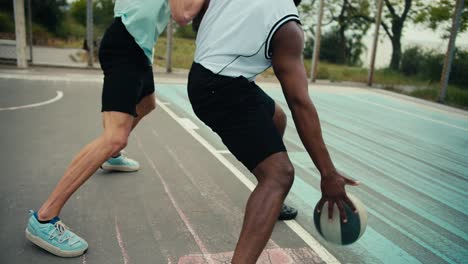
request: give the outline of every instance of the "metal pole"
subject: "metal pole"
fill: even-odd
[[[92,67],[93,65],[94,50],[93,39],[93,0],[87,0],[87,25],[86,23],[87,28],[87,32],[86,36],[87,40],[88,56],[88,67]]]
[[[455,44],[458,31],[459,30],[462,11],[463,10],[464,0],[456,0],[456,9],[453,16],[452,26],[449,41],[446,55],[443,68],[441,79],[441,86],[439,95],[438,100],[440,102],[444,102],[447,92],[447,88],[451,69],[455,50]]]
[[[15,24],[16,44],[17,66],[19,68],[27,68],[26,45],[25,12],[24,0],[14,0],[14,14]]]
[[[33,41],[32,24],[32,13],[31,4],[31,0],[28,0],[28,26],[29,44],[30,61],[32,64],[33,60]]]
[[[172,61],[173,41],[173,26],[172,17],[171,17],[167,26],[167,44],[166,49],[167,47],[166,54],[166,71],[167,73],[171,73],[172,71]]]
[[[311,72],[311,82],[316,82],[318,64],[319,60],[320,49],[321,35],[321,30],[323,17],[324,1],[325,0],[320,0],[319,5],[319,15],[317,21],[316,31],[316,35],[314,45],[314,50],[312,59]]]
[[[375,62],[378,44],[379,34],[381,23],[381,18],[383,6],[383,0],[378,0],[378,8],[377,12],[375,30],[371,58],[369,71],[368,80],[368,86],[373,86],[375,67]]]

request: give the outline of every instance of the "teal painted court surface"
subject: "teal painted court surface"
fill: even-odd
[[[288,125],[285,137],[285,142],[296,169],[296,179],[287,201],[301,211],[297,221],[343,263],[468,263],[468,114],[414,101],[368,89],[319,86],[310,89],[310,94],[319,112],[324,137],[335,164],[339,170],[361,182],[360,187],[349,187],[348,191],[361,199],[367,207],[369,218],[366,234],[356,243],[346,247],[337,247],[321,240],[313,225],[313,208],[320,197],[319,183],[320,176],[304,149],[297,134],[281,90],[277,88],[267,88],[266,92],[280,104],[288,115]],[[158,85],[158,97],[181,117],[189,118],[200,127],[199,133],[222,151],[226,149],[214,133],[198,121],[191,108],[186,95],[185,86],[177,85]],[[229,153],[224,155],[234,159]]]

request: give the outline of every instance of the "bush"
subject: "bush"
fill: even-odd
[[[44,26],[36,24],[33,24],[32,28],[33,36],[33,44],[36,45],[48,45],[48,42],[52,35]]]
[[[408,49],[404,52],[401,61],[401,72],[406,75],[410,76],[411,75],[416,75],[420,72],[424,55],[422,49],[418,47],[415,46]]]
[[[82,25],[74,20],[68,13],[65,18],[59,26],[57,32],[57,36],[64,39],[70,39],[85,38],[86,34],[86,28]]]
[[[353,36],[348,36],[343,40],[340,35],[336,28],[322,34],[321,42],[320,53],[319,57],[320,61],[325,61],[334,64],[345,64],[351,66],[358,66],[362,65],[362,61],[360,59],[361,55],[364,51],[366,47],[362,44],[362,40]],[[305,45],[303,54],[305,59],[311,59],[313,55],[314,39],[307,39]]]
[[[2,11],[1,13],[0,11],[0,32],[2,32],[13,33],[15,30],[15,28],[13,20],[10,14],[7,13]]]
[[[451,70],[450,79],[451,83],[461,86],[463,89],[467,89],[468,91],[468,51],[457,50],[456,54],[455,55],[454,62]]]
[[[422,79],[428,80],[430,82],[437,82],[440,80],[444,62],[445,54],[437,53],[433,51],[425,51],[419,47],[412,47],[404,51],[401,62],[400,71],[407,76],[416,76]],[[450,84],[458,85],[462,88],[468,89],[468,75],[466,74],[468,71],[468,51],[457,50],[453,62],[450,77]]]

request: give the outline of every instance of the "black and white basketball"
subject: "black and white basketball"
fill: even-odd
[[[329,242],[340,245],[348,245],[357,241],[363,234],[367,225],[367,212],[362,202],[358,199],[348,193],[348,196],[353,203],[357,210],[355,214],[348,205],[344,205],[348,222],[344,224],[339,216],[339,211],[336,204],[333,209],[333,220],[328,220],[328,202],[325,203],[319,213],[317,211],[317,205],[314,211],[314,223],[317,230],[324,239]]]

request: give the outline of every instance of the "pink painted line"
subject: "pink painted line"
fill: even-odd
[[[312,249],[308,248],[291,249],[287,248],[275,248],[271,249],[265,249],[260,256],[256,264],[305,264],[324,263],[321,259]],[[184,256],[179,259],[178,264],[204,264],[206,256],[197,254],[192,255]],[[211,254],[210,257],[214,262],[214,264],[222,264],[229,263],[232,258],[234,252],[223,252],[221,253]]]
[[[171,202],[182,220],[194,239],[200,250],[205,257],[206,255],[206,261],[210,264],[215,264],[209,256],[209,253],[206,247],[200,238],[196,233],[193,228],[188,218],[182,210],[174,198],[166,182],[159,171],[157,169],[154,163],[144,149],[140,140],[138,136],[135,136],[137,143],[138,147],[139,147],[151,166],[154,171],[159,178],[167,195],[171,201]]]
[[[118,242],[119,248],[120,246],[122,256],[124,261],[124,264],[128,264],[130,263],[130,259],[126,249],[125,246],[124,242],[122,238],[119,226],[117,222],[117,217],[115,217],[115,225],[116,237]]]

